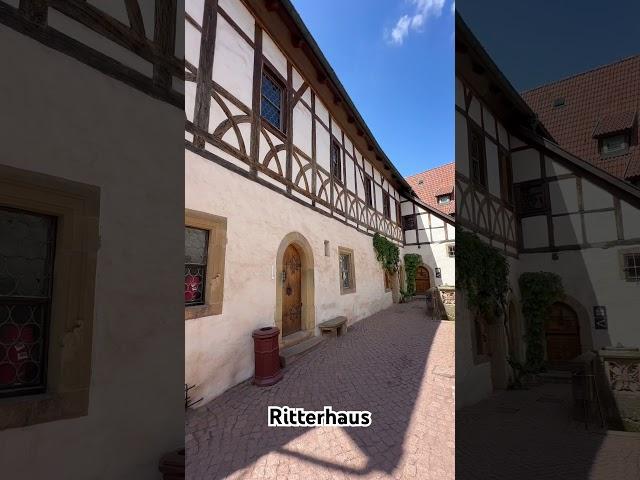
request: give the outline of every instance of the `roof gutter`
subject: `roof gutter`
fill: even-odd
[[[389,166],[392,172],[397,178],[398,183],[403,186],[410,195],[417,198],[416,194],[382,149],[359,112],[342,84],[336,74],[309,31],[290,0],[280,0],[281,4],[286,12],[292,19],[300,31],[301,37],[307,44],[325,71],[328,79],[336,88],[339,94],[344,100],[347,107],[353,114],[356,121],[374,145],[374,147],[382,158]]]

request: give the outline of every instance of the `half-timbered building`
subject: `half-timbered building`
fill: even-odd
[[[525,360],[527,325],[522,315],[518,278],[522,273],[543,271],[555,273],[561,277],[565,292],[564,300],[553,305],[544,326],[545,360],[550,365],[561,365],[583,353],[617,345],[640,346],[640,324],[629,316],[640,308],[637,263],[640,253],[640,191],[597,165],[563,149],[497,67],[462,20],[456,17],[456,220],[458,226],[477,233],[482,240],[500,250],[508,258],[510,287],[505,314],[492,323],[470,312],[462,291],[458,296],[456,350],[457,408],[487,396],[494,389],[507,387],[511,374],[506,357],[519,361]],[[592,130],[597,127],[597,115],[592,115]]]
[[[421,201],[441,212],[455,218],[455,200],[454,196],[455,186],[455,162],[450,162],[411,176],[405,178]]]
[[[372,248],[372,236],[378,233],[400,246],[403,253],[409,248],[424,253],[425,277],[435,285],[453,274],[450,270],[439,279],[430,245],[453,241],[452,219],[421,203],[378,144],[341,83],[289,1],[211,0],[186,3],[185,114],[186,209],[185,214],[187,261],[185,268],[186,381],[195,386],[193,396],[208,400],[253,374],[252,330],[275,324],[280,330],[281,349],[306,341],[319,334],[317,324],[342,315],[351,323],[389,306],[399,291],[401,279],[385,276]]]
[[[183,147],[179,141],[183,125],[183,8],[177,1],[104,1],[4,0],[0,2],[0,228],[0,461],[2,478],[63,478],[156,479],[161,455],[184,444],[184,401],[182,355],[182,310],[175,272],[180,270],[182,254],[182,191],[181,184]]]

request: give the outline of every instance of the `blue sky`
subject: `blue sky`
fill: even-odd
[[[517,91],[526,90],[640,53],[640,29],[638,22],[640,15],[640,2],[636,0],[624,2],[603,2],[599,0],[582,0],[578,2],[565,2],[554,0],[521,1],[507,0],[459,0],[457,4],[458,12]]]
[[[454,130],[453,126],[454,102],[454,17],[452,13],[452,0],[292,0],[295,7],[335,71],[378,142],[402,175],[408,176],[454,160]]]

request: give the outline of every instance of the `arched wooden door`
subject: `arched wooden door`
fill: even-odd
[[[547,350],[547,359],[549,363],[560,363],[568,361],[580,355],[581,351],[579,325],[577,314],[569,305],[561,302],[557,302],[552,305],[549,317],[546,322],[545,327]]]
[[[416,273],[416,294],[426,294],[430,288],[430,277],[428,269],[422,266],[418,266]]]
[[[302,305],[301,300],[301,266],[302,268],[300,252],[292,243],[285,249],[283,260],[283,274],[284,278],[282,284],[283,291],[282,294],[282,336],[286,336],[301,330]]]

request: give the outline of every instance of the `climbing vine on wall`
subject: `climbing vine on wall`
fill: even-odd
[[[497,249],[485,243],[476,234],[457,228],[456,235],[456,285],[465,292],[470,310],[480,314],[489,319],[496,318],[504,308],[509,287],[508,282],[509,265],[505,256]]]
[[[562,299],[565,294],[560,276],[553,273],[540,271],[523,273],[518,280],[521,294],[522,312],[527,324],[527,332],[525,336],[525,341],[527,345],[526,354],[526,369],[533,373],[541,371],[544,365],[544,323],[549,313],[552,304]]]
[[[398,246],[381,235],[376,233],[373,238],[373,246],[376,253],[376,257],[386,271],[390,273],[395,273],[398,269],[399,261],[400,259]]]
[[[415,281],[416,277],[417,267],[422,264],[422,257],[418,254],[404,254],[404,261],[407,283],[407,288],[406,292],[408,296],[414,295],[416,290],[416,283]]]

